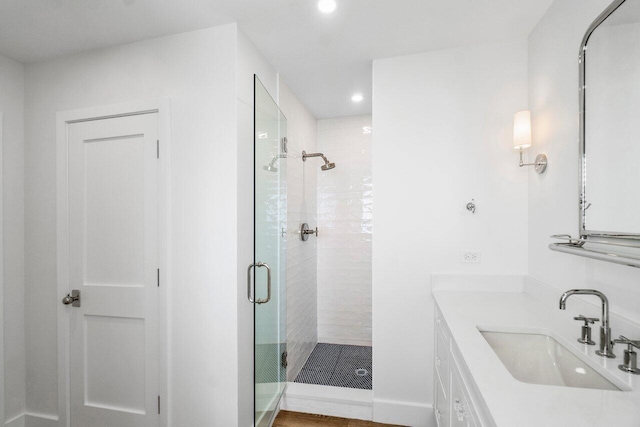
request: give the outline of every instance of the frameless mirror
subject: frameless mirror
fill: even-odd
[[[585,35],[581,49],[580,60],[581,141],[580,164],[581,168],[580,233],[583,237],[592,236],[640,239],[640,193],[638,186],[640,177],[640,0],[615,0],[592,25]]]

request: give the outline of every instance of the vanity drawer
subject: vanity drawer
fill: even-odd
[[[451,376],[451,402],[450,409],[451,427],[480,427],[476,420],[477,418],[469,396],[462,380],[460,374],[452,363]]]
[[[444,391],[445,398],[447,398],[449,394],[449,375],[451,359],[450,346],[448,339],[439,327],[436,326],[435,331],[435,358],[434,362],[436,375]]]
[[[437,379],[435,381],[435,394],[434,411],[437,424],[438,427],[450,427],[450,406],[449,402],[446,397],[442,383]]]
[[[448,339],[448,331],[445,320],[444,319],[440,310],[436,304],[435,309],[435,321],[436,329],[440,328],[445,334]]]

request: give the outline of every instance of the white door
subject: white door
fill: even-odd
[[[158,272],[158,154],[157,150],[158,118],[156,113],[72,123],[68,126],[69,262],[70,290],[80,290],[80,307],[67,306],[70,313],[70,357],[71,427],[156,427],[159,421]]]

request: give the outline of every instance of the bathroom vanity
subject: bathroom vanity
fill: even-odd
[[[487,409],[459,350],[452,338],[449,328],[440,310],[436,309],[435,322],[435,368],[434,375],[435,391],[434,412],[438,427],[461,426],[489,426],[494,424],[490,417],[486,412]]]
[[[597,426],[636,427],[640,425],[640,375],[627,374],[617,368],[623,361],[624,345],[616,345],[614,349],[617,356],[614,360],[595,355],[598,347],[579,343],[580,325],[568,314],[541,302],[529,294],[520,292],[478,292],[442,290],[433,292],[436,304],[435,321],[434,411],[438,427],[517,427],[540,427]]]

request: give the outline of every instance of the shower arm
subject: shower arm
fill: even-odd
[[[271,161],[269,165],[269,166],[273,167],[274,166],[276,161],[283,158],[287,158],[287,154],[278,154],[273,156]]]
[[[302,155],[303,161],[307,162],[306,161],[306,159],[310,157],[320,157],[324,160],[325,164],[330,162],[328,160],[323,153],[313,153],[307,154],[307,153],[303,151],[303,157]]]

